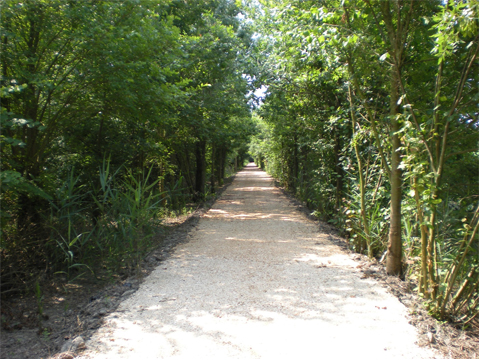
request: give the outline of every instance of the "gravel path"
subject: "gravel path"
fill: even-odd
[[[294,208],[280,191],[274,187],[272,178],[251,164],[239,173],[233,182],[190,234],[190,241],[177,247],[174,254],[147,277],[138,291],[126,299],[115,312],[106,317],[104,324],[87,343],[86,358],[127,358],[242,359],[275,358],[316,359],[369,357],[385,359],[398,358],[435,358],[435,354],[428,349],[416,346],[416,329],[408,323],[406,308],[373,279],[362,279],[355,260],[329,240],[327,235],[320,233],[316,224]]]

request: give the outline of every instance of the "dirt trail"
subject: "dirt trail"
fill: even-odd
[[[354,358],[367,356],[371,358],[436,358],[431,350],[416,346],[416,329],[408,323],[406,308],[373,279],[362,279],[356,261],[328,239],[328,235],[320,233],[316,224],[297,211],[273,184],[273,180],[265,173],[250,165],[238,174],[233,182],[190,234],[190,241],[178,246],[172,256],[149,275],[138,290],[123,302],[116,311],[105,318],[105,323],[87,343],[87,349],[82,356],[88,358],[155,358],[218,359],[239,358],[243,359],[274,358]]]

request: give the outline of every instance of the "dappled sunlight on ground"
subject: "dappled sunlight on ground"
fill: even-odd
[[[293,212],[278,205],[279,198],[272,198],[272,194],[280,194],[279,190],[273,186],[273,179],[265,173],[253,167],[247,167],[246,169],[238,173],[235,181],[207,213],[204,218],[211,219],[225,219],[229,220],[233,219],[250,220],[275,219],[283,221],[298,221],[303,219],[300,213]],[[260,181],[265,186],[257,186]],[[254,181],[256,186],[251,186]]]
[[[316,357],[312,350],[321,348],[322,357],[328,354],[358,355],[358,348],[345,348],[345,341],[352,343],[348,336],[358,335],[360,320],[362,332],[367,332],[367,336],[361,336],[361,349],[370,347],[370,357],[379,358],[394,349],[390,341],[401,333],[402,324],[396,313],[402,305],[377,289],[372,289],[369,281],[352,280],[350,275],[332,272],[325,274],[331,280],[319,287],[319,282],[305,274],[296,284],[285,287],[281,278],[288,275],[289,267],[303,266],[297,263],[291,263],[278,272],[278,277],[270,278],[260,275],[243,285],[230,279],[243,274],[220,273],[215,277],[201,280],[202,284],[197,286],[203,271],[187,274],[178,267],[170,271],[174,278],[169,276],[157,281],[158,294],[142,300],[147,303],[135,309],[132,301],[125,303],[120,310],[121,315],[108,321],[115,334],[114,339],[129,339],[121,353],[126,357],[130,357],[129,344],[135,344],[135,350],[140,346],[143,353],[159,357],[180,356],[184,359],[194,355],[201,358],[210,351],[213,359],[233,358],[268,356],[294,355],[305,350],[305,358]],[[183,289],[196,289],[192,294],[186,293]],[[250,298],[244,295],[252,292],[256,295]],[[379,349],[378,342],[386,344],[384,348]],[[179,350],[179,343],[189,344]],[[113,342],[106,341],[106,346],[114,346]],[[310,287],[322,291],[307,291]],[[178,284],[172,287],[165,284]],[[158,321],[158,312],[162,314]],[[377,310],[373,304],[379,305]]]
[[[277,191],[279,190],[274,187],[268,187],[264,186],[266,187],[244,187],[235,189],[232,191],[246,191],[244,192],[251,191],[272,191],[277,190]],[[264,179],[268,179],[269,181],[269,177]]]
[[[405,320],[406,310],[400,302],[371,279],[361,279],[356,268],[357,263],[328,240],[327,235],[320,233],[315,223],[296,211],[273,185],[272,179],[254,166],[249,166],[239,173],[234,181],[190,235],[190,241],[178,247],[172,257],[150,274],[138,292],[122,303],[116,313],[110,315],[89,346],[94,349],[85,355],[97,358],[144,358],[224,359],[293,358],[309,359],[328,358],[355,358],[368,355],[368,359],[402,358],[406,359],[428,357],[431,353],[419,351],[414,344],[417,333]]]

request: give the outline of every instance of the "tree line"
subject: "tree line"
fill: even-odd
[[[256,25],[256,45],[257,83],[268,87],[267,97],[254,114],[257,132],[250,145],[250,151],[257,163],[277,178],[280,183],[307,203],[318,216],[336,225],[348,237],[352,249],[385,262],[388,274],[416,280],[418,293],[425,298],[432,313],[442,319],[449,319],[462,325],[478,323],[478,164],[478,1],[351,0],[302,1],[269,1],[253,2],[250,16]]]
[[[7,0],[1,4],[1,226],[1,261],[2,293],[22,291],[42,273],[52,276],[61,275],[69,280],[86,273],[95,273],[101,265],[112,271],[129,271],[135,268],[151,244],[153,235],[159,231],[163,217],[173,212],[179,213],[204,200],[246,159],[248,136],[253,130],[247,96],[249,85],[242,71],[251,43],[249,27],[240,22],[240,10],[233,0],[208,0],[199,2],[132,0],[119,1]]]
[[[478,1],[354,0],[251,1],[211,0],[188,2],[177,0],[74,1],[56,0],[6,1],[1,4],[1,113],[1,259],[2,293],[15,293],[31,286],[40,274],[72,280],[81,275],[96,274],[99,268],[112,272],[135,271],[167,214],[184,212],[205,199],[250,156],[322,218],[338,227],[357,251],[386,262],[387,273],[416,281],[418,293],[424,297],[433,315],[467,326],[478,322]],[[251,92],[262,85],[269,89],[252,114]]]

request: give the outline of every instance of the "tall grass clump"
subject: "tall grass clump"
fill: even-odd
[[[68,280],[73,280],[87,271],[92,273],[100,264],[112,271],[124,270],[130,272],[137,269],[142,257],[152,245],[151,239],[160,227],[162,221],[158,217],[160,205],[165,194],[158,190],[158,179],[151,179],[152,168],[143,173],[135,174],[122,166],[112,171],[109,161],[105,160],[98,172],[98,179],[87,184],[80,184],[79,177],[74,175],[74,169],[70,172],[65,180],[55,193],[54,199],[51,203],[51,211],[48,223],[50,234],[48,245],[50,249],[49,265],[56,274],[65,274]]]

